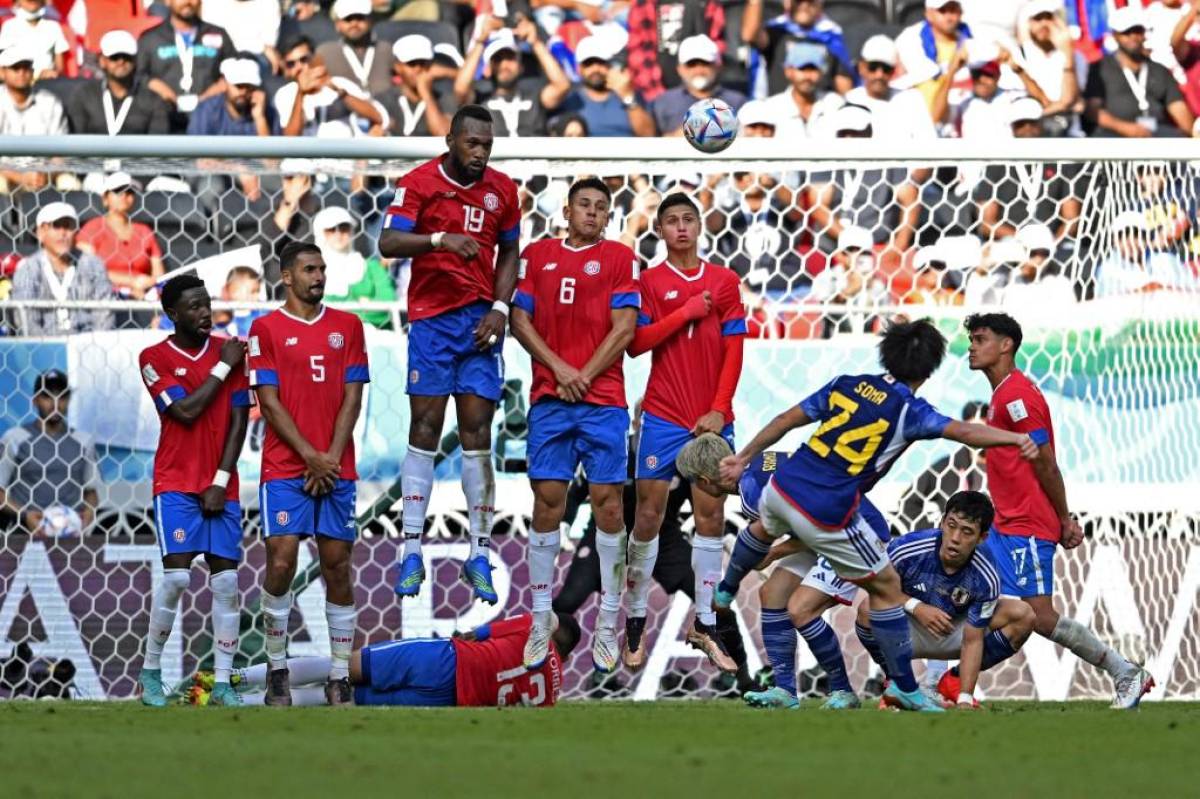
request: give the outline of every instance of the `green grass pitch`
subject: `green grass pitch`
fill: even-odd
[[[553,709],[244,708],[236,709],[177,707],[154,711],[133,703],[0,702],[0,796],[178,799],[195,796],[210,799],[380,796],[392,799],[594,797],[730,797],[824,797],[842,799],[869,795],[909,799],[1009,797],[1179,797],[1200,795],[1196,751],[1200,736],[1200,705],[1151,703],[1134,713],[1117,713],[1097,703],[993,703],[986,712],[926,716],[865,710],[834,715],[809,706],[797,712],[754,711],[732,701],[650,703],[568,703]]]

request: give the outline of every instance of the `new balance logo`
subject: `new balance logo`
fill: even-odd
[[[543,271],[551,271],[555,270],[557,266],[557,262],[547,264],[543,267]]]
[[[285,339],[284,346],[294,346],[298,344],[298,337],[289,337]]]
[[[678,298],[678,290],[672,290],[667,292],[664,296],[664,300],[670,300]]]
[[[187,373],[187,367],[180,367],[175,369],[174,374],[179,377],[185,376]]]

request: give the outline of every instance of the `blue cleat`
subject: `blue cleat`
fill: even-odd
[[[404,557],[399,566],[399,574],[394,590],[399,597],[412,597],[419,594],[420,588],[426,576],[422,555],[414,553]]]
[[[243,702],[241,696],[234,689],[230,683],[214,683],[211,693],[208,700],[208,706],[231,707],[243,706]]]
[[[861,702],[858,696],[852,691],[846,691],[841,690],[832,692],[828,699],[822,704],[822,709],[827,710],[846,710],[861,708]]]
[[[919,689],[911,692],[903,692],[893,681],[888,686],[883,695],[881,705],[897,709],[910,711],[943,713],[946,709],[937,701]]]
[[[138,678],[138,683],[142,691],[141,701],[143,705],[154,707],[166,707],[168,702],[162,681],[161,669],[150,669],[142,668]]]
[[[750,691],[743,695],[744,702],[751,707],[773,709],[785,709],[794,710],[800,708],[800,703],[796,696],[777,686],[773,686],[762,691]]]
[[[712,603],[714,610],[724,610],[729,609],[736,598],[736,592],[731,593],[725,590],[721,587],[721,582],[717,586],[714,590]]]
[[[471,585],[476,598],[488,604],[494,604],[499,600],[493,584],[491,575],[492,567],[486,554],[480,554],[464,562],[462,575],[465,582]]]

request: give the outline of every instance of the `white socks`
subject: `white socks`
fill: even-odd
[[[153,595],[143,668],[148,669],[160,669],[163,649],[174,625],[182,594],[188,588],[190,581],[190,569],[168,569],[163,572],[162,580]]]
[[[659,548],[658,536],[648,541],[640,541],[632,537],[628,540],[627,577],[629,589],[626,593],[627,613],[629,617],[645,618],[647,611],[649,584],[656,561]]]
[[[327,601],[325,607],[330,642],[331,662],[329,673],[329,680],[338,680],[348,676],[348,666],[352,648],[355,625],[356,611],[354,605],[342,606]]]
[[[308,657],[290,658],[286,660],[286,667],[289,672],[289,681],[293,687],[319,683],[323,684],[327,679],[331,670],[331,658],[318,656]],[[268,668],[267,664],[258,664],[236,671],[241,679],[241,684],[250,687],[265,688],[267,684]]]
[[[238,584],[236,569],[230,569],[210,575],[209,585],[212,596],[212,625],[214,645],[214,681],[218,683],[229,683],[234,655],[237,649],[239,634]]]
[[[487,553],[495,509],[495,483],[490,450],[463,451],[461,485],[469,508],[470,559]]]
[[[269,662],[273,669],[283,668],[287,659],[286,655],[288,626],[294,596],[290,590],[282,596],[275,596],[263,590],[261,598],[266,640],[265,644]]]
[[[1078,622],[1061,615],[1050,637],[1051,640],[1069,650],[1086,662],[1106,671],[1115,679],[1134,667],[1129,661],[1113,649],[1100,641],[1091,630]]]
[[[548,612],[552,609],[552,591],[556,562],[560,547],[560,532],[557,528],[549,532],[530,531],[528,555],[529,576],[532,594],[532,608],[533,613]]]
[[[616,627],[625,572],[627,536],[624,528],[614,533],[609,533],[596,529],[596,549],[599,557],[601,586],[599,626],[608,627]]]
[[[434,453],[409,446],[401,470],[401,483],[403,499],[402,512],[402,525],[404,537],[404,556],[421,553],[421,543],[434,476]]]
[[[716,616],[712,604],[714,590],[721,577],[723,546],[722,538],[718,536],[713,538],[694,535],[692,542],[692,566],[694,573],[694,583],[696,616],[702,624],[712,626],[716,624]]]

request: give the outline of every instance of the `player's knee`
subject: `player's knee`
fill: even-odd
[[[459,434],[464,450],[491,450],[491,426],[490,419],[479,423],[470,423],[459,428]]]
[[[806,604],[794,602],[789,602],[788,610],[790,618],[794,627],[798,629],[806,626],[816,619],[820,614]]]
[[[859,603],[856,608],[856,622],[861,626],[870,628],[869,603],[865,600]]]
[[[621,529],[624,525],[623,510],[623,503],[619,492],[595,499],[593,506],[593,510],[599,529],[606,531],[616,531]]]
[[[651,537],[659,531],[665,515],[665,506],[652,501],[650,502],[639,502],[635,516],[635,527],[638,532],[649,533]]]
[[[1014,606],[1011,619],[1005,627],[1004,633],[1014,646],[1019,646],[1025,642],[1034,630],[1037,619],[1037,615],[1031,607],[1022,602]]]
[[[296,568],[296,561],[286,552],[269,552],[266,565],[268,578],[275,582],[282,581],[290,585]]]
[[[437,447],[442,425],[432,412],[412,416],[410,421],[409,436],[409,443],[418,448],[429,451],[434,451]]]

